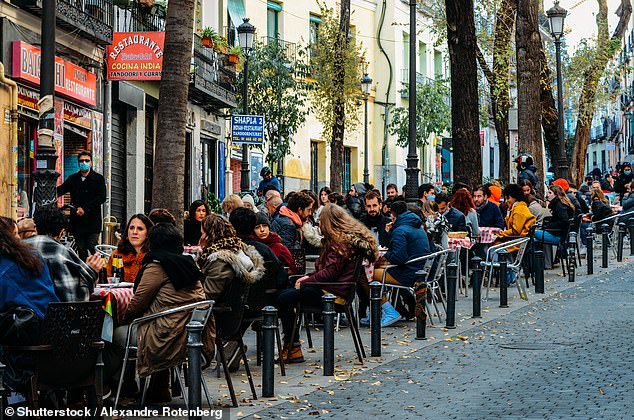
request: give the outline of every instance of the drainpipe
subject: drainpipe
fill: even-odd
[[[10,194],[10,215],[13,219],[17,219],[17,158],[18,136],[18,86],[14,81],[5,77],[5,69],[4,64],[0,61],[0,82],[8,86],[11,92],[11,107],[10,111],[11,125],[11,147],[10,154],[11,182],[9,186]]]

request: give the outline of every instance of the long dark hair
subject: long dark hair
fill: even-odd
[[[145,226],[148,235],[150,229],[153,225],[153,223],[146,215],[142,214],[134,214],[129,220],[126,226],[124,231],[122,232],[122,236],[117,248],[117,251],[121,253],[126,254],[136,253],[135,249],[129,241],[128,237],[128,233],[132,220],[139,219]],[[149,242],[146,236],[146,240],[142,247],[142,252],[147,252],[149,249]]]
[[[209,215],[210,213],[210,209],[208,205],[205,201],[201,200],[196,200],[191,203],[191,204],[189,208],[188,217],[187,221],[188,220],[191,222],[198,223],[202,223],[196,221],[195,216],[196,211],[199,207],[204,206],[206,211],[206,215],[205,217]]]
[[[12,219],[7,219],[12,223],[7,223],[4,219],[0,223],[0,256],[10,260],[33,276],[39,276],[42,272],[44,266],[42,258],[39,258],[34,249],[16,237],[13,231],[13,223]]]

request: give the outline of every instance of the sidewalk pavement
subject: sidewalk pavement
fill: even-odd
[[[303,330],[301,334],[305,363],[286,365],[286,377],[280,376],[279,367],[275,365],[275,389],[276,397],[253,400],[243,366],[232,377],[240,407],[230,409],[231,418],[264,418],[258,412],[266,410],[269,415],[274,407],[289,402],[294,403],[298,411],[304,411],[308,414],[325,414],[318,408],[306,403],[305,396],[343,382],[348,383],[358,381],[354,378],[365,373],[370,373],[372,378],[379,378],[382,366],[399,359],[421,359],[415,352],[441,342],[465,341],[469,339],[461,334],[485,323],[498,320],[499,325],[510,314],[537,302],[557,302],[561,293],[575,285],[582,284],[589,280],[605,277],[606,273],[630,265],[634,257],[624,257],[623,262],[618,264],[610,254],[610,268],[600,269],[600,247],[595,250],[594,275],[586,275],[586,260],[577,270],[576,283],[569,283],[568,278],[563,276],[560,265],[545,272],[545,295],[535,295],[532,285],[528,290],[528,301],[521,300],[514,285],[508,289],[508,308],[499,308],[499,289],[492,289],[488,301],[482,301],[482,318],[472,319],[472,292],[469,288],[469,297],[459,295],[456,305],[456,329],[446,329],[444,313],[442,323],[434,316],[434,326],[427,325],[427,340],[415,340],[415,321],[401,321],[382,330],[382,357],[368,357],[362,366],[357,359],[350,331],[346,326],[335,332],[335,377],[324,377],[322,367],[322,334],[320,329],[312,331],[314,349],[308,349]],[[215,408],[230,407],[230,398],[224,376],[217,378],[215,371],[207,369],[204,375]],[[261,393],[261,368],[255,365],[255,334],[249,330],[245,336],[245,343],[248,347],[248,357],[259,397]],[[370,329],[361,327],[362,340],[368,356],[370,355]],[[184,401],[175,397],[169,406],[184,408]],[[369,386],[380,385],[380,380],[361,379]],[[203,393],[203,407],[207,406]],[[629,249],[625,249],[624,254],[629,254]],[[485,297],[485,288],[481,294]]]

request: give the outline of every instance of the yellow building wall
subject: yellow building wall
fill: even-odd
[[[0,215],[8,217],[14,217],[11,210],[11,203],[13,198],[11,195],[11,184],[14,170],[11,166],[12,159],[11,154],[17,153],[17,150],[12,150],[11,145],[11,132],[10,117],[11,97],[10,90],[7,86],[0,84],[0,109],[2,113],[0,117],[2,121],[0,124]]]

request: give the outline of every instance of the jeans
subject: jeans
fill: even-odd
[[[291,342],[291,335],[295,318],[295,312],[297,305],[301,297],[301,304],[306,306],[317,307],[321,307],[322,303],[322,297],[324,293],[319,287],[311,286],[305,286],[301,291],[298,289],[286,289],[280,293],[277,300],[279,317],[281,321],[284,335],[284,343],[287,344]],[[295,343],[299,342],[299,330],[297,330],[294,339]]]
[[[73,233],[78,251],[78,255],[82,261],[85,261],[88,255],[88,253],[93,254],[95,253],[95,247],[98,243],[100,233]]]
[[[589,228],[590,224],[589,222],[584,222],[586,223],[582,223],[580,227],[580,235],[583,246],[587,246],[587,229]]]
[[[536,230],[534,234],[534,239],[535,237],[536,242],[540,243],[544,242],[542,243],[553,245],[557,245],[561,242],[561,238],[556,236],[551,233],[547,231],[541,230]]]

